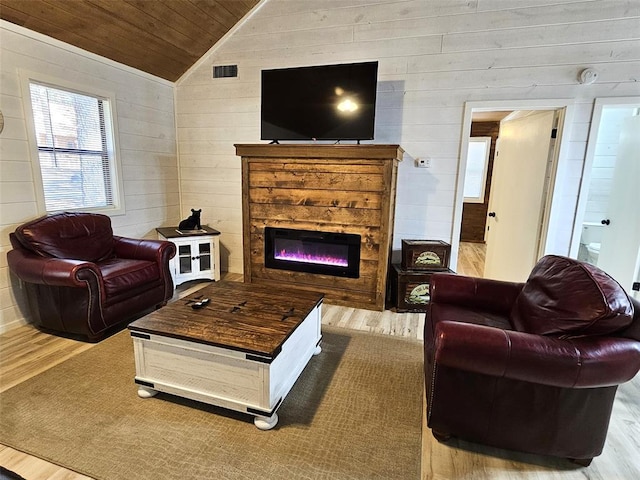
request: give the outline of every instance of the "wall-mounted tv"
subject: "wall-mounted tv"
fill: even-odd
[[[261,81],[261,139],[274,141],[287,140],[370,140],[374,139],[374,128],[378,62],[327,65],[293,68],[263,70]]]

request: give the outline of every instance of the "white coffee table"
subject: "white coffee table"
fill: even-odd
[[[132,323],[129,327],[133,341],[139,397],[148,398],[163,392],[253,415],[255,424],[259,429],[266,430],[273,428],[278,420],[277,410],[313,355],[321,352],[321,310],[323,294],[317,292],[276,290],[261,286],[236,282],[216,282],[187,297],[162,308]],[[203,298],[209,298],[210,302],[200,309],[193,309],[190,305]]]

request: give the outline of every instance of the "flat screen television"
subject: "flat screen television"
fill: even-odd
[[[374,139],[374,128],[378,62],[343,64],[264,70],[261,77],[261,139],[274,141],[285,140],[368,140]]]

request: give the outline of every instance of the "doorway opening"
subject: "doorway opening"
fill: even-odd
[[[596,98],[590,129],[571,244],[570,256],[594,264],[617,280],[629,294],[640,297],[640,223],[638,219],[637,206],[640,202],[640,193],[637,187],[637,180],[640,176],[640,163],[637,159],[637,153],[640,148],[640,97]]]
[[[464,275],[483,278],[486,254],[486,230],[487,216],[493,176],[493,168],[496,148],[499,135],[500,122],[512,112],[504,111],[472,112],[472,117],[464,185],[464,199],[461,224],[460,243],[457,259],[457,273]]]
[[[452,261],[457,261],[453,269],[462,273],[510,281],[524,281],[538,258],[548,251],[556,249],[557,238],[550,238],[548,233],[554,221],[554,195],[558,165],[567,154],[562,141],[572,117],[572,100],[468,102],[465,108],[452,239]],[[474,203],[465,201],[465,181],[471,173],[467,173],[467,160],[472,138],[478,136],[493,137],[486,181],[485,198]],[[483,266],[481,263],[486,244],[486,255]]]

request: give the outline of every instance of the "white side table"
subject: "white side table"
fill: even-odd
[[[177,253],[170,261],[170,268],[174,285],[177,286],[187,281],[202,279],[220,281],[220,255],[219,240],[220,232],[207,226],[203,226],[200,230],[179,231],[177,227],[164,227],[156,229],[159,239],[170,241],[176,245]]]

